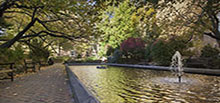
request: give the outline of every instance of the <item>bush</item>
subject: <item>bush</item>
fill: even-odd
[[[0,49],[0,59],[1,57],[0,62],[14,62],[18,63],[23,62],[23,58],[25,57],[23,49],[21,45],[17,45],[13,47],[8,49]]]
[[[101,61],[99,60],[98,59],[96,56],[89,56],[91,57],[87,57],[82,59],[82,62],[89,63],[95,63]]]
[[[110,46],[107,47],[106,56],[109,56],[113,54],[114,52],[114,48],[113,48]]]
[[[201,51],[202,53],[200,57],[201,57],[208,58],[206,57],[211,58],[215,58],[219,56],[220,52],[217,48],[214,48],[210,45],[206,45],[206,47],[205,45]]]
[[[98,58],[94,56],[89,56],[91,57],[77,59],[70,58],[67,60],[66,61],[70,63],[100,63],[103,61],[99,60],[98,59]]]
[[[0,49],[0,63],[4,63],[13,62],[15,63],[14,67],[16,68],[16,73],[19,73],[24,71],[23,65],[21,64],[23,64],[23,60],[25,57],[23,49],[21,45],[16,45],[8,49]]]
[[[43,60],[47,61],[49,56],[50,56],[50,52],[47,47],[44,47],[43,42],[36,39],[33,39],[31,43],[31,45],[29,45],[30,50],[29,54],[29,58],[30,58],[34,61],[39,61],[43,59]]]
[[[220,67],[220,63],[219,65],[220,61],[220,50],[219,50],[216,48],[214,48],[210,45],[206,45],[206,47],[205,45],[201,51],[202,53],[200,57],[203,59],[208,59],[207,63],[205,63],[207,68],[215,68],[219,69]]]
[[[71,61],[71,57],[67,56],[59,56],[51,58],[55,63],[62,63],[66,61]]]
[[[166,66],[170,65],[171,59],[175,52],[175,51],[179,51],[182,55],[187,55],[184,53],[188,53],[187,48],[192,45],[188,44],[186,44],[183,40],[179,39],[175,39],[175,40],[166,41],[160,40],[157,41],[151,45],[148,45],[151,47],[147,47],[151,49],[146,49],[151,51],[146,52],[149,54],[145,57],[151,58],[153,62],[157,63],[157,65],[166,65]]]
[[[109,63],[120,63],[121,61],[122,56],[122,52],[118,49],[116,49],[113,54],[113,55],[108,57],[107,60]]]
[[[152,58],[153,62],[155,62],[159,65],[169,65],[171,61],[171,58],[175,51],[176,50],[172,50],[172,48],[168,46],[170,45],[168,44],[163,41],[158,41],[157,43],[152,45],[150,56]]]
[[[141,58],[142,60],[144,56],[145,46],[145,42],[140,38],[133,38],[131,37],[121,43],[120,48],[120,49],[125,57],[127,58],[125,59],[137,60],[135,61],[140,61]]]

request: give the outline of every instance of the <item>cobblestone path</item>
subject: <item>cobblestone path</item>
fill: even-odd
[[[21,77],[17,78],[13,82],[9,81],[11,80],[3,81],[0,80],[0,103],[73,103],[73,101],[68,82],[66,77],[65,70],[59,65],[55,64],[54,66],[49,67],[49,68],[36,73]]]

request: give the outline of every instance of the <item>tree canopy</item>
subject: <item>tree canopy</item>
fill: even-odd
[[[95,35],[95,28],[94,23],[97,19],[95,15],[96,13],[96,6],[91,5],[90,1],[82,1],[60,0],[5,0],[1,1],[0,10],[0,18],[3,20],[0,27],[0,31],[4,31],[6,28],[6,32],[5,32],[0,39],[4,42],[0,46],[0,48],[8,48],[12,46],[16,41],[22,42],[27,41],[33,38],[38,37],[48,37],[46,36],[64,38],[73,41],[84,38],[88,38],[92,35]],[[8,23],[10,26],[5,25]]]
[[[129,38],[140,38],[150,45],[161,38],[165,42],[170,41],[174,38],[182,38],[183,45],[187,45],[194,40],[200,39],[205,34],[216,40],[220,44],[219,18],[220,12],[220,6],[218,0],[0,0],[0,49],[5,49],[15,46],[25,45],[34,51],[33,46],[36,50],[40,49],[51,48],[55,53],[57,49],[67,50],[66,51],[74,49],[82,52],[93,47],[97,44],[101,45],[100,51],[102,55],[106,55],[106,49],[111,48],[110,52],[114,52],[117,48],[118,51],[121,43]],[[40,43],[41,48],[34,45]]]
[[[134,5],[130,4],[128,0],[127,0],[121,3],[117,5],[119,6],[112,5],[108,6],[106,10],[101,11],[101,15],[100,17],[102,20],[99,24],[98,26],[100,30],[103,34],[103,38],[104,44],[107,44],[112,47],[115,48],[119,46],[121,42],[129,37],[137,36],[135,29],[135,26],[132,20],[131,21],[131,17],[136,8],[135,7]]]
[[[220,20],[218,16],[220,12],[220,4],[218,0],[178,0],[174,1],[170,1],[163,4],[166,6],[164,6],[159,10],[161,10],[159,18],[166,22],[166,27],[171,27],[166,29],[166,31],[168,31],[168,33],[179,34],[184,32],[185,33],[191,33],[192,36],[201,35],[205,34],[206,35],[210,36],[212,38],[217,40],[218,44],[220,44],[220,39],[219,22]],[[174,32],[169,32],[172,31]]]

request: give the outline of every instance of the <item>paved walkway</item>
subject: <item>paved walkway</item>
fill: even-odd
[[[9,81],[11,80],[4,81],[0,81],[0,103],[73,103],[72,97],[69,86],[66,76],[65,71],[66,70],[60,66],[62,65],[54,64],[56,65],[52,66],[47,69],[41,71],[34,74],[29,75],[17,78],[16,78],[14,82]]]

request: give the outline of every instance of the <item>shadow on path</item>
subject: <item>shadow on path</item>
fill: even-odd
[[[29,75],[17,78],[16,78],[14,82],[8,81],[0,81],[0,103],[73,103],[72,94],[71,94],[69,86],[64,67],[60,64],[55,64],[55,65],[48,67],[48,68],[34,74]]]

